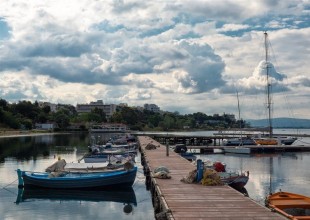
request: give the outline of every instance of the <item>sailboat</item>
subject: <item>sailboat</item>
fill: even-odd
[[[254,139],[255,143],[258,145],[290,145],[298,138],[292,137],[280,136],[276,137],[273,135],[272,118],[272,114],[271,116],[272,110],[272,105],[271,88],[272,84],[271,83],[269,69],[270,67],[268,45],[269,41],[268,40],[268,36],[267,32],[264,32],[265,58],[266,79],[267,85],[266,84],[267,92],[267,100],[268,120],[268,130],[269,132],[268,137],[264,137],[260,136],[260,137]]]
[[[239,115],[238,113],[239,119],[238,117],[239,123],[240,133],[240,137],[236,138],[224,139],[223,142],[224,146],[236,146],[234,147],[225,147],[223,148],[225,153],[230,153],[245,154],[249,154],[251,153],[251,149],[247,147],[244,147],[244,145],[255,145],[255,144],[254,140],[250,137],[243,137],[242,134],[242,126],[240,112],[240,108],[238,91],[236,91],[237,95],[238,105],[238,109]]]

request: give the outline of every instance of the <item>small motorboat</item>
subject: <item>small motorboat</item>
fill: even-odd
[[[275,193],[271,194],[267,197],[265,202],[267,207],[281,214],[290,219],[297,220],[309,220],[310,218],[310,197],[304,196],[305,195],[296,194],[288,192],[283,192],[282,191]]]
[[[212,169],[216,171],[218,176],[219,176],[222,183],[231,187],[238,190],[244,188],[244,187],[247,183],[249,179],[249,171],[243,172],[239,172],[227,171],[226,168],[226,164],[218,161],[214,162],[210,161],[204,161],[204,167],[207,169]]]
[[[104,153],[93,153],[84,155],[80,160],[82,160],[83,159],[85,163],[101,163],[110,161],[112,161],[110,160],[118,162],[116,161],[130,160],[135,161],[135,153],[120,152],[118,153],[110,153],[106,152]]]
[[[240,189],[244,188],[244,187],[247,183],[249,179],[249,172],[244,173],[232,172],[218,172],[219,177],[220,175],[221,180],[224,184],[228,185],[235,189]]]
[[[174,152],[178,153],[181,156],[186,159],[190,161],[195,161],[196,159],[196,155],[195,157],[194,153],[190,152],[187,152],[187,148],[185,144],[177,144],[174,148]]]
[[[224,149],[224,153],[242,154],[250,154],[251,152],[251,148],[240,146],[236,147],[225,147]]]
[[[102,145],[92,145],[89,149],[90,153],[87,154],[83,156],[84,162],[87,163],[98,163],[107,162],[111,157],[118,158],[118,160],[131,157],[134,161],[134,158],[138,151],[136,145],[113,145],[109,143],[110,144]]]

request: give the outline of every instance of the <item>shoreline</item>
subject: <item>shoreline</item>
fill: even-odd
[[[53,135],[58,134],[58,133],[46,131],[28,131],[12,130],[0,130],[0,138],[14,137],[31,136],[48,135]]]

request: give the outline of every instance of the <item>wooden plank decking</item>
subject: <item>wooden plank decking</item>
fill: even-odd
[[[147,136],[139,136],[138,138],[145,163],[150,172],[150,177],[154,187],[157,192],[155,193],[160,200],[162,205],[166,211],[166,218],[170,219],[181,220],[207,219],[208,220],[239,220],[243,219],[252,220],[266,220],[287,219],[275,213],[257,203],[228,186],[203,186],[200,184],[187,184],[180,181],[182,178],[187,176],[189,172],[195,169],[195,166],[175,152],[169,151],[169,156],[166,155],[166,147]],[[164,166],[170,170],[171,179],[161,179],[153,178],[153,170],[160,166]],[[158,147],[154,150],[146,150],[145,147],[150,143]]]

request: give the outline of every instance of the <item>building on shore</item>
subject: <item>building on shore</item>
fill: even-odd
[[[58,105],[53,103],[47,102],[38,102],[39,107],[42,108],[48,106],[50,107],[51,112],[56,112],[58,109]]]
[[[52,131],[56,128],[58,128],[57,124],[53,122],[50,122],[46,123],[35,123],[35,129],[39,130],[43,130]]]
[[[79,113],[90,113],[93,109],[98,108],[98,109],[102,109],[105,114],[107,119],[111,118],[111,117],[116,111],[116,109],[117,105],[113,104],[104,104],[102,100],[98,100],[95,102],[91,102],[88,104],[77,104],[76,109],[78,114]]]
[[[144,109],[150,111],[158,113],[160,112],[160,108],[155,104],[144,104]]]

